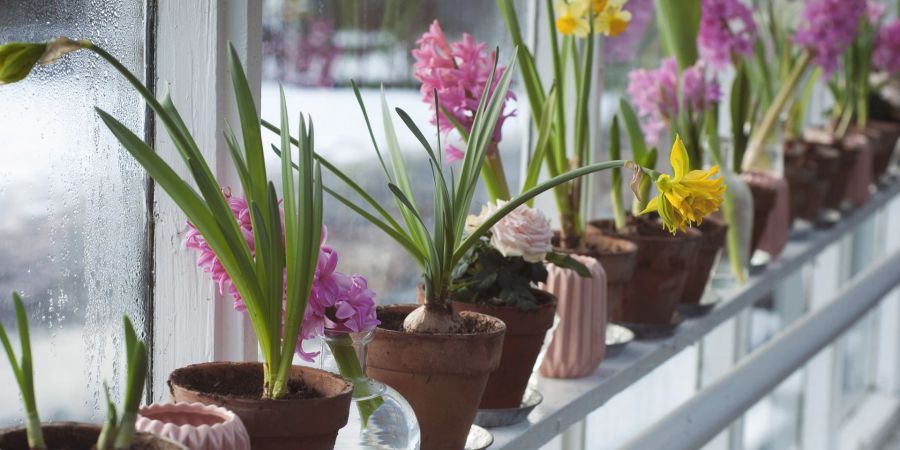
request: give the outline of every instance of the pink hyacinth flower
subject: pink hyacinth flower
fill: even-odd
[[[432,112],[432,123],[435,123],[435,104],[434,93],[436,89],[442,110],[438,115],[437,125],[440,131],[446,134],[456,129],[452,120],[446,116],[444,109],[468,134],[471,130],[480,99],[485,90],[493,63],[494,54],[487,52],[485,43],[479,43],[470,34],[464,34],[461,40],[453,43],[449,42],[440,26],[439,22],[435,20],[417,42],[418,48],[412,50],[412,55],[415,59],[413,75],[422,83],[420,90],[424,102],[428,103]],[[515,112],[505,112],[505,102],[493,132],[493,143],[500,143],[503,124],[506,118],[513,116]],[[447,159],[451,162],[461,159],[462,151],[455,147],[447,147]],[[495,90],[500,78],[506,69],[499,65],[490,86],[491,93]],[[505,101],[516,98],[510,90]]]
[[[752,11],[739,0],[703,0],[701,21],[697,41],[701,57],[717,69],[721,69],[729,65],[733,57],[740,56],[746,57],[752,54],[754,44],[757,38],[757,28],[752,15]]]
[[[680,79],[676,59],[666,57],[659,68],[651,70],[641,69],[632,70],[629,74],[629,81],[627,92],[636,109],[647,143],[655,146],[659,141],[660,135],[679,114],[679,82],[681,83],[682,95],[684,103],[692,114],[700,114],[713,107],[720,97],[719,86],[715,80],[707,79],[705,66],[702,60],[685,70]]]
[[[866,0],[806,0],[799,25],[794,37],[796,43],[812,52],[815,63],[822,67],[823,72],[827,77],[838,68],[840,57],[856,37],[862,16],[867,11]]]
[[[900,19],[896,19],[880,29],[876,39],[873,61],[875,67],[879,70],[892,74],[900,73]]]
[[[359,275],[348,276],[336,271],[338,256],[336,251],[327,245],[327,229],[323,226],[320,244],[320,250],[309,300],[296,346],[296,352],[302,359],[311,362],[318,352],[305,352],[302,347],[302,341],[316,338],[325,328],[357,332],[369,331],[379,324],[375,314],[374,292],[368,289],[366,279]],[[225,269],[202,235],[192,223],[188,222],[188,230],[185,240],[185,246],[198,252],[197,263],[205,272],[209,273],[223,295],[227,289],[234,301],[234,306],[237,311],[246,312],[246,306]],[[254,238],[247,200],[232,195],[229,189],[223,189],[223,193],[240,227],[241,231],[251,250],[251,255],[255,256]]]

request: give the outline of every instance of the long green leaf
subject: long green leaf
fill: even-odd
[[[584,166],[561,175],[547,180],[531,189],[520,194],[499,208],[476,229],[470,233],[454,252],[452,264],[454,267],[470,248],[496,223],[519,206],[525,203],[532,198],[563,183],[567,182],[588,174],[616,167],[623,167],[627,161],[616,160]]]
[[[551,87],[550,93],[544,105],[544,110],[541,115],[542,119],[538,127],[538,137],[534,153],[531,157],[526,173],[526,177],[521,191],[525,191],[535,186],[539,177],[543,161],[546,159],[551,177],[559,174],[560,170],[555,167],[555,160],[548,157],[548,152],[550,145],[550,139],[552,124],[551,112],[555,106],[558,96],[555,87]],[[529,202],[530,207],[533,202]]]
[[[632,152],[632,156],[635,161],[640,161],[648,151],[646,141],[636,113],[630,104],[626,99],[622,98],[620,101],[620,113],[627,134]]]

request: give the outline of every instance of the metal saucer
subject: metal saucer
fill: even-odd
[[[720,295],[711,289],[707,289],[700,300],[697,304],[678,304],[678,311],[686,317],[696,317],[704,315],[710,311],[721,299]]]
[[[605,337],[606,350],[605,357],[608,358],[614,357],[622,352],[622,351],[628,344],[634,340],[635,334],[629,329],[623,326],[613,323],[608,323],[606,330],[606,339]]]
[[[826,209],[819,212],[815,225],[818,229],[825,229],[830,228],[840,222],[843,216],[841,212],[837,210],[833,209]]]
[[[474,420],[475,424],[486,428],[501,427],[513,425],[524,421],[530,413],[536,406],[542,402],[543,398],[542,394],[538,391],[528,386],[525,392],[520,406],[517,408],[495,409],[479,409]]]
[[[466,440],[464,450],[484,450],[493,444],[494,438],[492,434],[487,430],[477,425],[472,425]]]
[[[752,256],[750,262],[749,267],[749,271],[751,275],[762,273],[767,267],[772,260],[772,256],[768,252],[757,249]]]
[[[638,340],[648,340],[665,338],[671,336],[675,330],[684,320],[684,316],[677,311],[673,315],[672,320],[667,324],[650,324],[628,323],[622,323],[622,325],[630,329]]]

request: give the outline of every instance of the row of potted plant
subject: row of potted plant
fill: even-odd
[[[354,444],[383,448],[462,448],[478,410],[518,409],[536,361],[543,376],[569,378],[592,374],[604,358],[607,323],[622,322],[647,337],[670,331],[679,322],[678,304],[700,304],[721,249],[725,246],[731,281],[743,282],[753,248],[767,249],[774,258],[787,240],[788,204],[804,205],[804,218],[819,212],[791,191],[800,191],[792,167],[809,169],[805,155],[794,165],[795,152],[852,153],[868,193],[873,151],[877,137],[889,159],[898,134],[868,132],[869,71],[846,60],[870,62],[882,42],[898,31],[836,0],[807,0],[795,38],[764,7],[757,15],[770,20],[771,42],[761,40],[752,10],[736,0],[691,0],[676,8],[665,0],[654,4],[662,40],[672,56],[657,69],[633,71],[628,94],[610,128],[609,161],[592,163],[590,96],[599,94],[592,83],[596,40],[605,35],[613,46],[634,18],[623,0],[546,2],[547,36],[552,52],[552,82],[545,83],[523,38],[512,0],[497,1],[517,49],[505,65],[469,35],[451,44],[435,21],[414,50],[414,69],[438,130],[433,144],[405,110],[392,110],[382,92],[381,106],[385,143],[377,140],[359,90],[353,87],[394,204],[381,204],[337,166],[315,151],[313,119],[302,117],[292,135],[283,93],[279,125],[260,119],[240,61],[232,48],[229,61],[240,120],[240,136],[230,131],[226,138],[242,195],[220,186],[170,98],[158,99],[113,56],[89,41],[61,38],[42,44],[13,43],[0,46],[0,83],[20,81],[35,67],[82,48],[93,52],[115,67],[140,93],[169,134],[192,178],[185,180],[147,144],[108,113],[96,111],[123,146],[182,209],[190,222],[186,246],[198,252],[198,263],[251,320],[264,362],[211,362],[178,369],[168,378],[173,401],[221,406],[237,416],[254,449],[330,448],[353,412]],[[422,270],[419,304],[377,306],[363,276],[337,273],[338,253],[327,244],[321,205],[326,194],[372,223],[404,249]],[[517,195],[508,184],[498,148],[513,77],[518,70],[538,135],[522,187]],[[812,63],[839,75],[831,81],[838,103],[827,142],[795,137],[784,156],[766,149],[783,147],[775,132],[798,125],[779,120],[788,104],[792,116],[803,116],[816,77],[803,78]],[[415,196],[393,122],[398,118],[421,145],[432,168],[433,188],[429,211]],[[584,177],[608,169],[612,174],[613,219],[589,222],[584,211]],[[2,334],[28,406],[28,448],[42,448],[36,439],[47,426],[34,413],[26,327],[20,364]],[[714,67],[735,67],[730,103],[732,152],[720,140],[717,113],[720,100]],[[820,172],[816,162],[816,191],[822,199],[856,199],[850,188]],[[318,339],[340,375],[292,363],[295,354],[310,361],[316,355],[302,345]],[[280,177],[268,178],[261,135],[265,128],[281,138],[273,149],[281,158]],[[558,232],[531,200],[551,190],[560,214]],[[671,174],[657,172],[657,144],[666,132],[673,144],[669,156]],[[635,199],[629,216],[622,194],[622,168],[630,170]],[[471,214],[480,179],[490,198],[479,214]],[[109,429],[131,429],[140,392],[126,403],[127,422]],[[350,199],[324,183],[323,170],[356,195]],[[885,72],[897,72],[896,54],[874,58]],[[770,53],[788,68],[774,74],[767,62]],[[630,144],[632,160],[621,160],[623,130]],[[556,315],[559,319],[542,359],[538,356]],[[785,176],[770,172],[784,158]],[[231,448],[247,448],[247,443],[234,436]],[[126,342],[135,347],[133,329]],[[721,217],[706,219],[722,207]]]

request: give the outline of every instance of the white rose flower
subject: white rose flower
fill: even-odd
[[[526,261],[534,263],[543,261],[552,248],[551,240],[553,235],[549,219],[539,210],[525,205],[521,205],[505,216],[491,228],[491,245],[506,257],[521,257]],[[472,226],[476,227],[484,222],[486,218],[507,203],[499,199],[495,205],[487,204],[478,216],[470,216],[466,225],[467,230]]]

